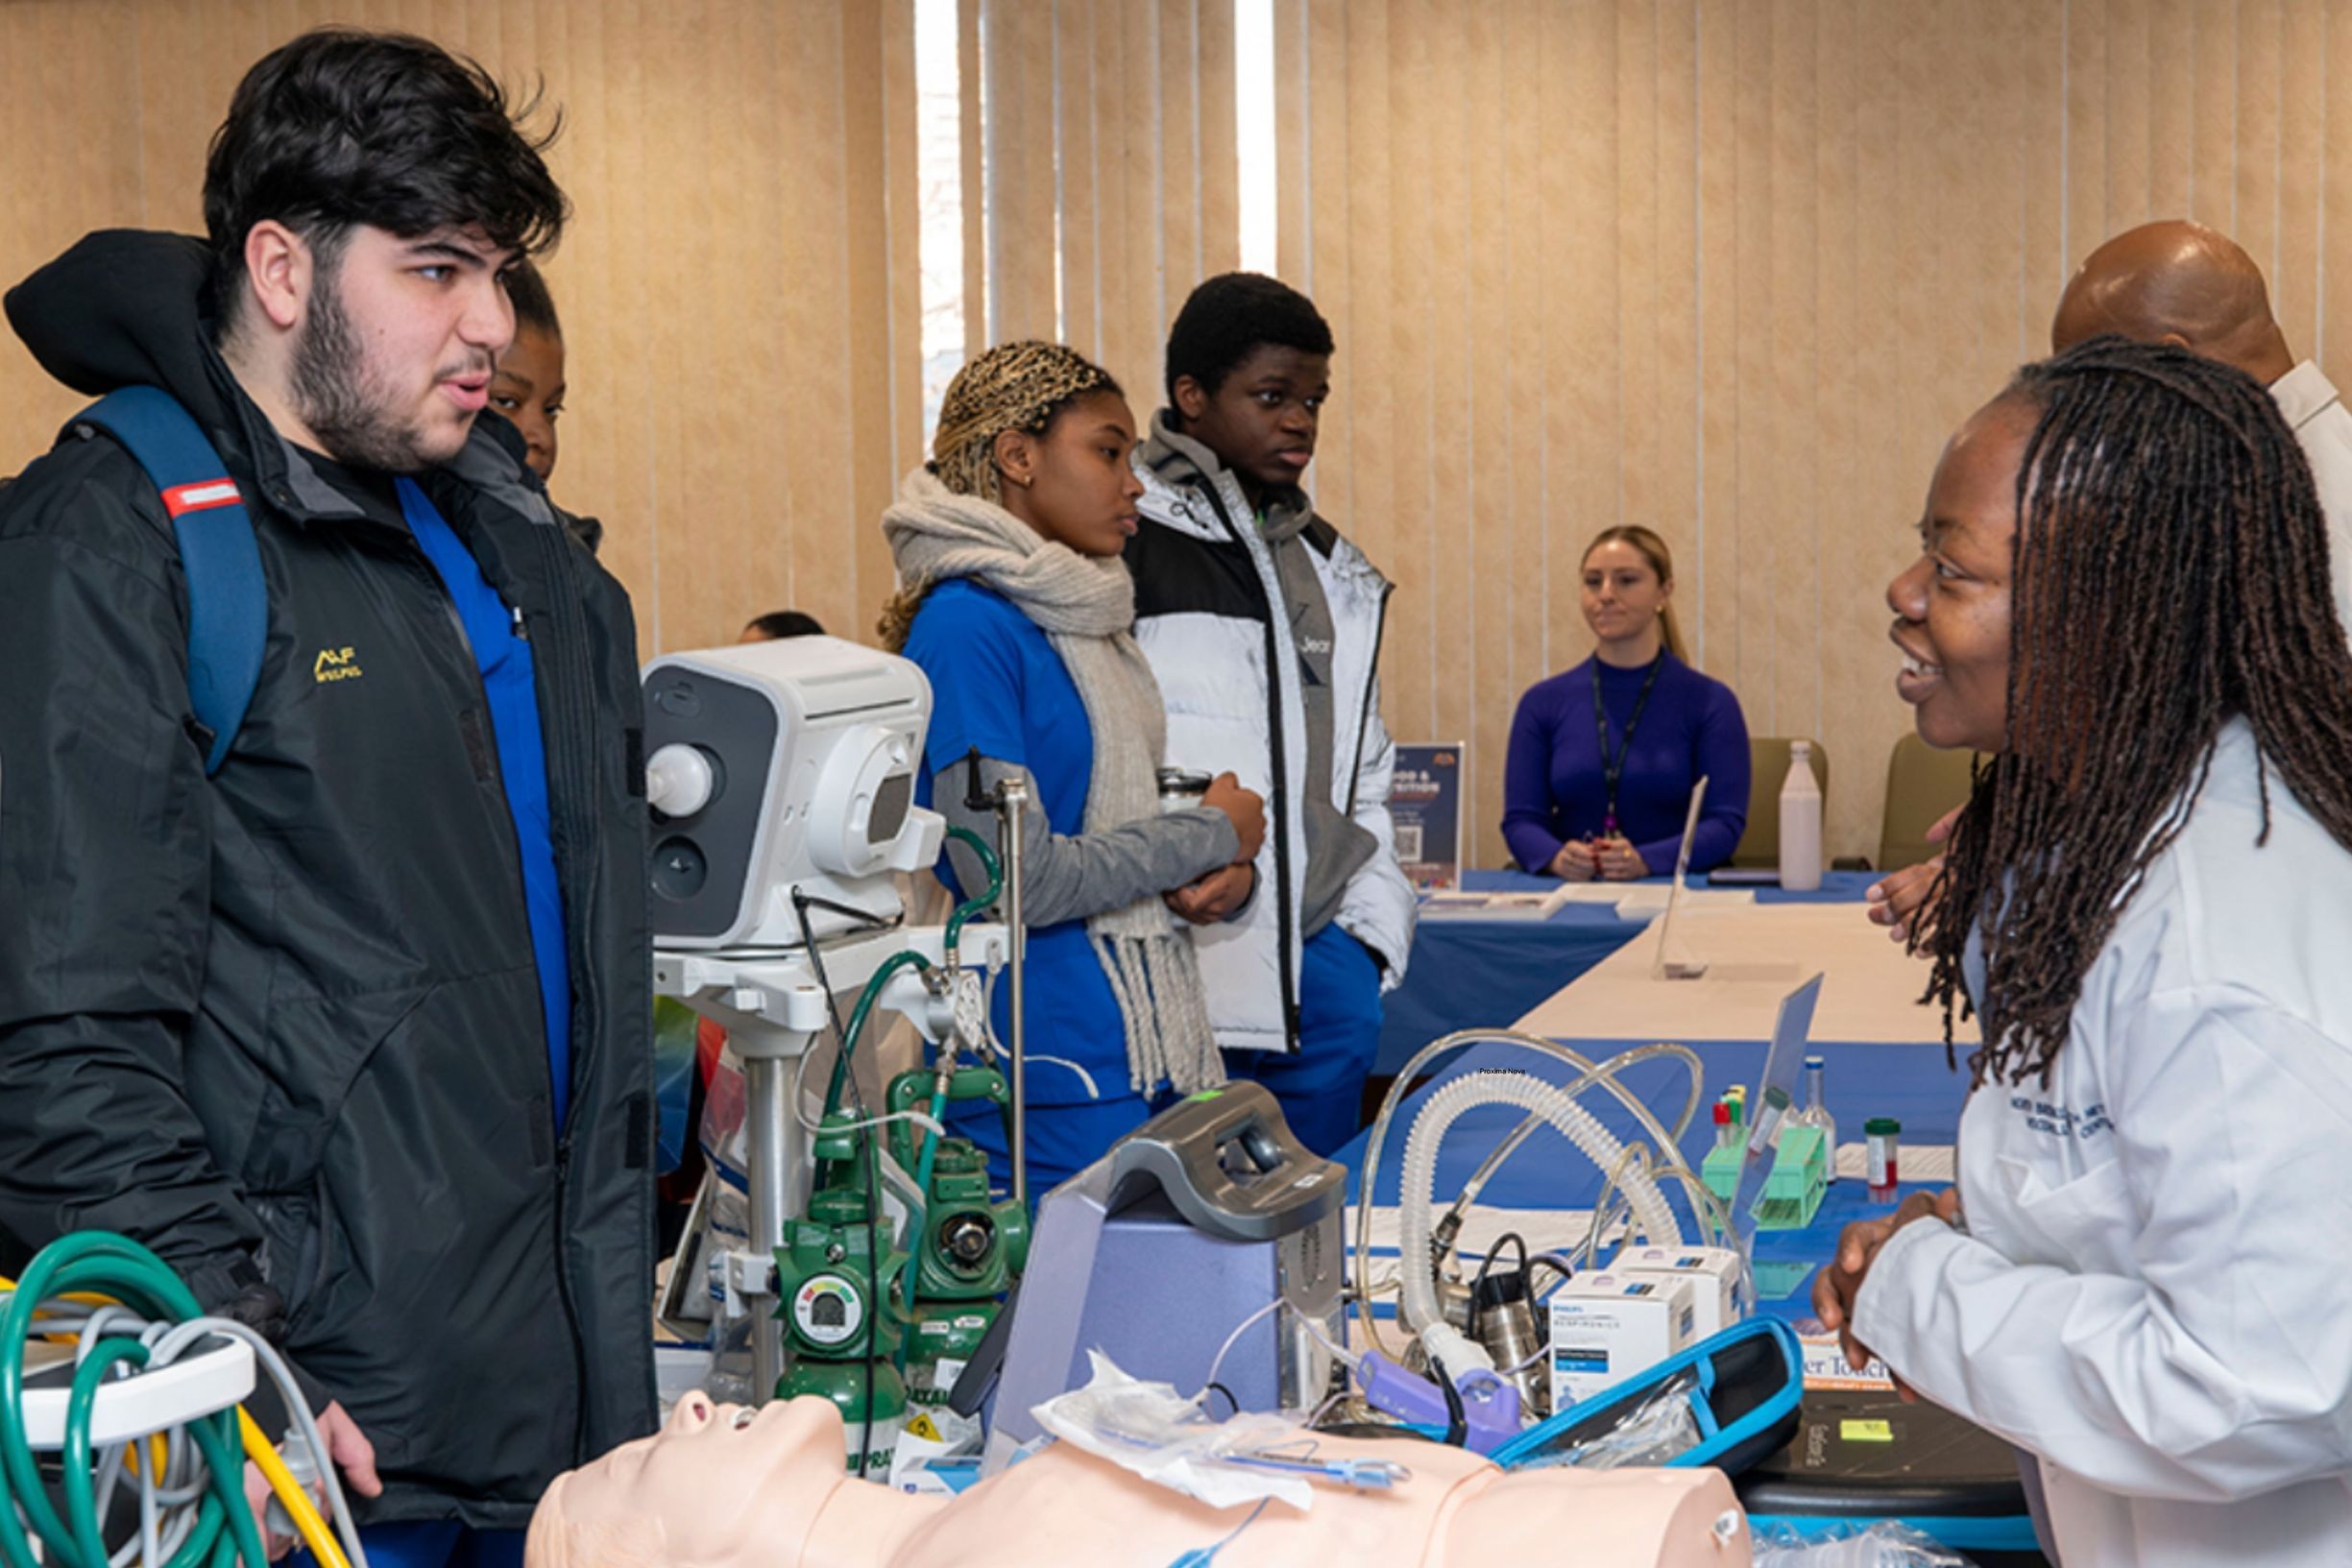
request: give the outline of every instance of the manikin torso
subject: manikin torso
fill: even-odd
[[[842,1471],[843,1434],[834,1406],[812,1398],[774,1403],[755,1413],[691,1394],[660,1435],[625,1445],[552,1484],[531,1523],[525,1568],[1030,1568],[1041,1564],[1133,1564],[1158,1568],[1230,1534],[1248,1510],[1216,1508],[1151,1483],[1063,1442],[953,1499],[909,1496],[850,1479]],[[1261,1568],[1317,1562],[1410,1563],[1424,1568],[1555,1559],[1572,1542],[1577,1562],[1607,1568],[1745,1568],[1750,1544],[1727,1481],[1711,1470],[1541,1471],[1507,1476],[1478,1456],[1434,1444],[1321,1437],[1318,1453],[1403,1460],[1413,1477],[1392,1491],[1360,1493],[1320,1487],[1306,1513],[1274,1503],[1215,1556],[1218,1568]]]

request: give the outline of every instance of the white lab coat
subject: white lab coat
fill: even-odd
[[[1928,1219],[1903,1228],[1876,1258],[1856,1301],[1855,1332],[1925,1396],[2042,1457],[2053,1530],[2066,1567],[2352,1565],[2352,861],[2270,773],[2270,840],[2260,848],[2255,745],[2246,727],[2231,723],[2185,831],[2152,866],[2086,976],[2050,1086],[1987,1084],[1972,1095],[1959,1125],[1959,1176],[1966,1233]]]
[[[2352,631],[2352,412],[2346,409],[2336,387],[2315,363],[2306,359],[2268,388],[2308,460],[2327,525],[2331,562],[2331,585],[2340,622]]]

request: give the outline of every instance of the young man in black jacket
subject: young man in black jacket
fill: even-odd
[[[147,472],[109,437],[74,430],[0,497],[0,1266],[64,1232],[102,1227],[143,1241],[178,1268],[206,1307],[256,1324],[284,1345],[355,1491],[378,1568],[510,1556],[548,1478],[652,1426],[649,980],[637,663],[627,597],[564,528],[507,425],[475,419],[513,325],[501,275],[561,230],[566,202],[492,79],[418,38],[327,30],[294,39],[248,73],[211,147],[204,193],[209,242],[125,230],[93,234],[7,295],[9,322],[51,374],[87,396],[139,383],[168,391],[206,432],[252,513],[266,588],[268,648],[253,700],[215,775],[189,699],[189,594],[171,521]]]

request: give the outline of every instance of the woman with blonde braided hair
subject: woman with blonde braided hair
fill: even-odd
[[[1135,528],[1134,420],[1115,380],[1070,349],[1038,341],[995,347],[966,365],[947,389],[931,463],[909,474],[883,521],[904,588],[884,613],[882,637],[924,669],[933,687],[926,803],[987,837],[993,820],[963,806],[974,753],[983,787],[1015,774],[1031,784],[1023,862],[1028,946],[1029,1169],[1038,1190],[1064,1180],[1149,1117],[1163,1094],[1186,1094],[1224,1080],[1191,944],[1163,905],[1162,896],[1256,855],[1265,832],[1261,799],[1223,774],[1196,808],[1161,813],[1157,788],[1166,721],[1158,688],[1131,635],[1134,591],[1119,554]],[[952,1119],[1003,1170],[1007,1155],[994,1112]],[[979,885],[978,861],[956,846],[938,870],[958,890]],[[995,1025],[1007,1032],[1008,994],[998,988]]]

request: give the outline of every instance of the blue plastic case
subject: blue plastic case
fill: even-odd
[[[1535,1468],[1562,1461],[1553,1456],[1608,1432],[1655,1394],[1688,1374],[1696,1379],[1687,1395],[1700,1435],[1700,1442],[1664,1462],[1670,1467],[1711,1466],[1734,1477],[1787,1445],[1797,1427],[1804,1389],[1802,1349],[1795,1332],[1783,1320],[1758,1317],[1734,1326],[1625,1382],[1543,1421],[1502,1445],[1491,1457],[1506,1469]]]

